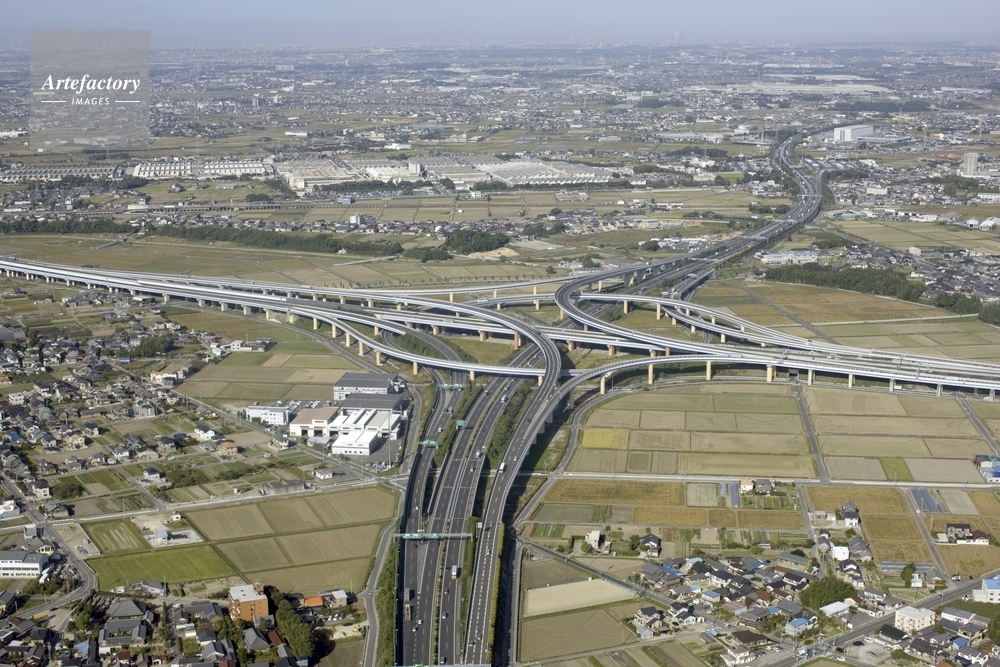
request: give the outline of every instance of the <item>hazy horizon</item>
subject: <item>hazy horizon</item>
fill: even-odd
[[[185,0],[141,6],[122,0],[96,0],[84,3],[68,3],[58,0],[39,0],[5,7],[0,32],[0,48],[27,48],[30,29],[149,29],[153,48],[192,46],[285,45],[345,46],[365,44],[389,46],[414,44],[461,45],[488,43],[676,43],[675,32],[680,31],[682,44],[718,41],[782,41],[790,44],[815,43],[884,42],[907,43],[950,41],[1000,42],[1000,4],[993,0],[968,0],[958,12],[931,0],[889,0],[877,3],[847,0],[834,5],[807,0],[720,0],[696,6],[690,2],[635,0],[614,6],[594,0],[535,2],[511,0],[494,8],[446,0],[425,4],[384,0],[361,4],[307,0],[277,5],[256,0],[208,3]]]

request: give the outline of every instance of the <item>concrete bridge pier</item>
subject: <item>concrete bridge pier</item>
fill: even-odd
[[[690,327],[690,331],[692,334],[696,333],[696,326],[693,324],[692,323]]]
[[[469,373],[469,377],[470,381],[475,381],[476,377],[475,376],[475,370],[470,370]]]
[[[678,325],[677,324],[677,320],[675,317],[671,317],[671,324],[674,326]]]
[[[534,300],[534,302],[535,310],[538,311],[540,310],[540,300]]]
[[[205,299],[199,298],[197,301],[198,306],[200,307],[204,307],[206,302],[205,303]]]
[[[496,310],[501,310],[502,304],[498,302],[496,305]]]
[[[628,300],[624,300],[623,303],[623,314],[628,314],[629,312],[629,304]]]
[[[164,294],[163,297],[163,303],[168,303],[170,300],[170,295],[168,294]],[[90,289],[90,287],[88,284],[88,289]]]
[[[608,357],[612,357],[616,355],[618,352],[618,347],[612,345],[608,345]]]
[[[812,385],[814,381],[815,372],[813,368],[808,370],[807,381],[807,385]]]
[[[351,335],[349,331],[345,330],[345,344],[348,348],[351,345],[352,341],[351,339]]]
[[[774,367],[769,365],[766,369],[766,382],[770,383],[773,382],[774,376]]]
[[[659,320],[662,318],[662,304],[658,303],[656,305],[656,319]]]
[[[537,379],[538,385],[539,387],[542,386],[544,378],[543,374],[536,377],[538,378]]]
[[[454,302],[454,293],[449,293],[449,302]]]
[[[894,392],[896,387],[895,386],[895,380],[894,378],[890,378],[889,383],[889,390],[890,392]]]
[[[720,336],[720,343],[726,343],[726,335],[725,333],[721,333]]]
[[[417,375],[419,372],[419,366],[417,361],[413,361],[412,364],[412,371],[413,375]]]
[[[538,293],[537,289],[537,285],[533,285],[533,295],[537,295]]]
[[[381,334],[380,328],[376,326],[374,327],[373,328],[373,334],[376,338],[377,337]]]
[[[651,386],[654,382],[654,367],[651,363],[648,367],[648,376],[647,383]]]
[[[712,362],[707,360],[706,365],[706,378],[705,376],[706,381],[710,381],[712,377]]]
[[[441,327],[437,325],[431,325],[432,327],[432,331],[433,335],[437,336],[440,335],[441,331]]]
[[[299,316],[293,313],[288,313],[287,315],[288,323],[293,324],[297,322],[298,322]]]
[[[570,352],[575,351],[576,347],[576,342],[572,340],[568,340],[567,343],[568,349]]]
[[[252,311],[252,307],[246,305],[244,306],[243,307],[243,314],[247,316],[251,315]]]
[[[589,332],[589,325],[585,323],[583,326],[583,331],[585,332]]]
[[[338,335],[338,329],[336,324],[334,323],[335,324],[331,324],[331,337],[335,339]]]
[[[515,349],[519,349],[522,345],[522,341],[520,333],[515,331],[514,334],[514,347]]]
[[[374,302],[372,298],[368,298],[367,302],[369,310],[370,309],[374,307]]]
[[[669,347],[666,347],[664,348],[665,354],[663,355],[669,357],[671,354],[671,350]]]
[[[272,312],[269,308],[264,310],[265,315],[265,319],[268,320],[272,319]]]
[[[227,304],[223,302],[220,302],[220,311],[223,312],[227,312],[228,308]]]
[[[602,375],[600,381],[600,395],[605,395],[606,393],[606,375]]]
[[[940,397],[941,396],[942,396],[943,389],[943,385],[939,384],[938,384],[936,388],[936,396]]]
[[[363,340],[358,340],[358,352],[359,356],[363,356],[366,352],[366,348],[364,343]]]
[[[318,330],[319,328],[319,321],[317,317],[313,317],[313,330]]]
[[[711,317],[711,324],[714,325],[716,324],[716,317],[717,316],[713,315]]]
[[[987,400],[992,401],[996,400],[995,399],[995,389],[991,389],[990,388],[989,393]]]
[[[286,291],[286,298],[295,298],[295,294],[291,291]]]
[[[344,296],[342,294],[339,298],[339,301],[341,305],[344,305],[346,302],[346,300]]]
[[[854,384],[854,374],[849,374],[848,377],[848,388],[853,388]]]
[[[382,364],[382,355],[381,351],[375,349],[375,353],[376,365],[381,366]]]
[[[479,339],[481,342],[485,342],[489,338],[489,334],[486,330],[481,330],[477,333],[479,333]]]
[[[560,315],[559,319],[563,321],[566,317],[566,313],[561,307],[560,310]]]
[[[741,323],[740,328],[741,333],[745,333],[745,325],[742,325]]]

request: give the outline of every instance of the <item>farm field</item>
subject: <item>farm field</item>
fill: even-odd
[[[997,547],[986,545],[938,545],[936,548],[948,570],[948,574],[959,574],[965,577],[974,577],[1000,569],[1000,551]]]
[[[985,442],[956,399],[892,394],[884,392],[857,391],[812,386],[802,389],[807,409],[829,472],[834,479],[882,481],[914,481],[932,483],[984,483],[970,460],[977,454],[989,451],[989,445]],[[991,404],[973,400],[970,404],[977,409]]]
[[[984,253],[995,254],[1000,252],[1000,245],[994,235],[954,225],[943,225],[932,222],[895,221],[879,220],[836,220],[832,224],[848,233],[868,239],[877,243],[905,251],[914,246],[924,249],[951,248],[966,248]]]
[[[638,394],[608,401],[589,414],[569,469],[582,472],[725,475],[737,467],[746,475],[797,477],[814,477],[815,471],[807,440],[804,435],[796,401],[787,386],[707,383]]]
[[[330,399],[329,386],[336,382],[345,372],[360,369],[351,360],[334,352],[320,344],[305,338],[303,334],[270,325],[260,328],[257,321],[237,319],[211,315],[215,319],[230,320],[222,335],[238,338],[275,337],[278,333],[301,336],[303,340],[287,340],[277,343],[266,353],[239,352],[231,354],[217,364],[208,366],[181,385],[179,390],[187,395],[230,409],[239,409],[258,401],[270,402],[287,398],[299,398]],[[177,315],[173,318],[189,327],[196,323],[202,328],[220,333],[215,322],[205,322],[204,313],[198,313],[192,316]],[[239,332],[240,324],[250,329],[244,333]],[[185,320],[194,320],[191,325]]]
[[[208,545],[189,546],[149,552],[133,553],[89,559],[88,564],[99,574],[101,587],[106,590],[117,586],[147,578],[174,583],[185,583],[193,581],[226,577],[237,574],[236,570],[212,547]]]
[[[151,549],[149,545],[137,526],[127,519],[82,524],[87,533],[104,555],[119,552],[138,551]]]
[[[521,661],[541,660],[566,654],[600,649],[620,645],[624,635],[626,644],[637,642],[635,633],[626,628],[611,610],[598,609],[538,617],[524,620],[521,626],[521,651],[519,656]],[[574,637],[571,645],[567,644],[566,637]]]
[[[527,590],[523,617],[537,616],[602,605],[632,598],[632,592],[611,582],[597,579],[555,585]]]
[[[110,587],[117,581],[151,578],[180,583],[240,575],[247,581],[264,581],[290,591],[310,593],[332,587],[348,587],[353,583],[364,583],[370,567],[371,554],[386,523],[395,513],[396,497],[378,486],[312,495],[270,499],[185,513],[185,517],[208,542],[196,547],[178,547],[159,550],[150,555],[122,551],[137,548],[138,542],[148,549],[137,529],[130,534],[128,521],[103,522],[86,527],[106,555],[90,561],[101,575],[101,586]]]

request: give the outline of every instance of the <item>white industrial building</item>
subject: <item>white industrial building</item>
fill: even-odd
[[[803,264],[814,263],[818,261],[818,253],[811,251],[785,251],[777,253],[762,253],[758,254],[758,258],[766,267],[790,265],[799,265]]]
[[[194,179],[194,168],[191,161],[186,160],[184,161],[160,161],[138,164],[132,170],[132,176],[149,180],[174,179]]]
[[[44,554],[17,550],[2,550],[0,554],[0,578],[39,578],[44,571],[48,562],[48,556]]]
[[[369,456],[376,450],[381,443],[382,439],[376,431],[352,431],[340,435],[330,446],[331,455],[362,456]]]
[[[334,400],[341,401],[354,393],[380,395],[385,395],[398,392],[399,384],[397,376],[383,373],[367,373],[347,372],[334,385]]]
[[[249,406],[245,408],[245,414],[247,419],[258,419],[263,423],[275,426],[282,426],[287,424],[289,420],[290,412],[288,408],[277,406]]]
[[[401,421],[400,416],[388,412],[372,410],[361,411],[350,414],[341,413],[330,423],[330,431],[342,435],[346,433],[365,431],[374,432],[384,437],[397,437]]]
[[[978,171],[978,166],[979,154],[976,152],[966,152],[964,154],[962,166],[959,171],[961,176],[969,178],[976,178]]]
[[[833,142],[851,142],[873,134],[873,127],[870,125],[853,125],[835,128],[833,131]]]

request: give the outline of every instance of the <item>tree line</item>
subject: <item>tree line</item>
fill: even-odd
[[[253,247],[316,252],[337,253],[343,250],[348,254],[367,256],[383,256],[401,254],[403,249],[399,243],[386,240],[347,240],[328,234],[308,234],[282,233],[264,230],[247,230],[213,226],[165,226],[156,227],[154,232],[160,235],[197,241],[222,242],[230,242]]]
[[[504,233],[492,233],[475,230],[459,230],[454,233],[443,246],[455,253],[464,255],[476,252],[488,252],[502,247],[508,244],[511,239]]]
[[[801,265],[792,265],[768,269],[765,275],[766,279],[781,282],[794,283],[836,288],[897,298],[906,301],[917,301],[924,292],[925,284],[921,281],[910,281],[905,274],[891,269],[867,268],[845,268],[839,270],[829,266],[812,263]]]

